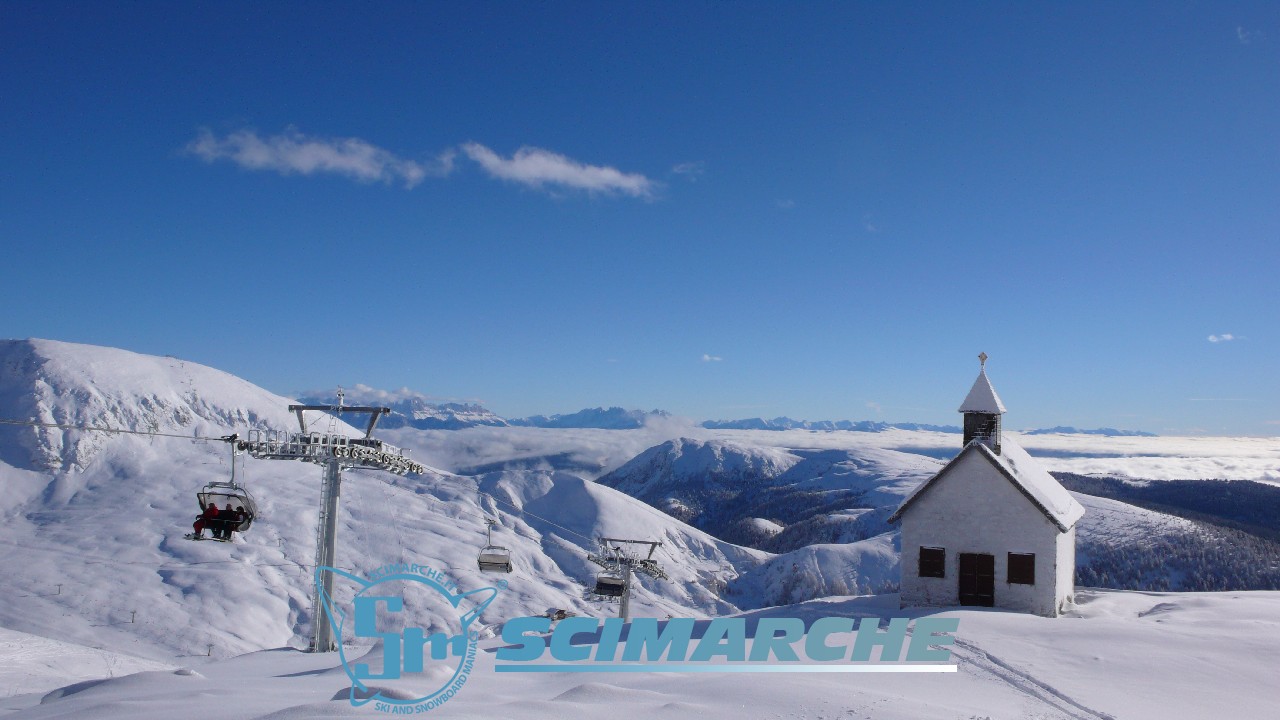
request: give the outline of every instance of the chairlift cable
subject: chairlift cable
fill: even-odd
[[[24,426],[86,431],[94,431],[155,437],[166,437],[191,440],[226,441],[227,436],[205,436],[194,434],[189,435],[154,431],[141,431],[97,426],[65,424],[0,418],[0,425]],[[598,538],[590,537],[487,493],[478,490],[479,495],[487,497],[517,513],[532,517],[572,535],[583,539],[592,544],[598,543]],[[457,512],[484,520],[485,516],[479,515],[457,508]],[[657,510],[650,510],[656,514]],[[668,515],[663,518],[670,519]]]
[[[582,538],[593,544],[598,544],[598,538],[590,537],[576,531],[570,529],[527,510],[516,506],[487,493],[481,492],[479,494],[490,498],[496,503],[504,505],[511,509],[512,511],[530,516],[578,537]]]
[[[167,433],[156,431],[143,431],[94,426],[39,422],[0,418],[0,424],[7,425],[41,427],[72,430],[106,432],[110,433],[165,437],[193,440],[215,440],[220,441],[225,440],[225,436],[207,436]]]

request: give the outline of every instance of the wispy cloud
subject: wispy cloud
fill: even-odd
[[[1227,342],[1244,339],[1242,336],[1238,336],[1228,333],[1223,334],[1212,334],[1207,337],[1207,340],[1212,343],[1216,343]]]
[[[555,186],[605,194],[619,193],[635,197],[651,197],[656,189],[656,183],[639,173],[626,173],[612,167],[584,164],[552,151],[528,146],[522,147],[509,158],[503,157],[484,145],[474,142],[462,144],[462,152],[492,176],[538,189],[548,186]]]
[[[1251,44],[1255,40],[1261,40],[1264,36],[1264,32],[1256,30],[1247,30],[1241,26],[1236,26],[1236,33],[1238,42],[1243,45]]]
[[[341,389],[344,393],[346,404],[368,405],[373,404],[385,404],[416,400],[433,403],[466,403],[483,405],[485,401],[481,398],[451,397],[426,394],[404,386],[394,390],[386,390],[359,383],[346,387],[305,390],[296,393],[297,398],[328,399],[336,398],[336,390]]]
[[[721,357],[708,354],[704,354],[701,358],[701,362],[720,362],[724,359]]]
[[[412,188],[428,176],[445,176],[453,170],[454,151],[447,151],[428,164],[400,157],[358,138],[326,138],[305,135],[290,127],[282,134],[262,138],[255,130],[240,130],[219,138],[207,129],[202,129],[194,140],[185,147],[186,151],[208,162],[227,160],[247,169],[273,171],[286,175],[336,174],[362,182],[403,182],[406,188]]]
[[[1272,420],[1268,421],[1265,421],[1265,424],[1270,425],[1280,425],[1280,420]]]
[[[864,404],[867,408],[873,411],[877,414],[882,414],[883,410],[882,406],[878,402],[872,401],[868,401]]]
[[[790,199],[780,199],[775,202],[776,207],[783,210],[790,210],[795,208],[796,204],[794,200]]]
[[[688,180],[692,182],[696,181],[698,177],[704,174],[706,170],[706,164],[702,161],[688,162],[680,163],[672,167],[672,172],[679,175],[685,176]]]

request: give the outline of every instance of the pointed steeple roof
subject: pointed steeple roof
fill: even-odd
[[[1002,414],[1007,411],[985,373],[985,367],[983,367],[964,401],[959,409],[960,413],[983,413]]]

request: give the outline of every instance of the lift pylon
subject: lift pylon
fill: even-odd
[[[402,475],[411,472],[420,474],[426,472],[426,467],[405,457],[404,450],[371,437],[379,419],[391,410],[386,407],[344,406],[339,395],[338,405],[290,405],[289,410],[295,413],[299,421],[299,432],[251,430],[246,439],[236,441],[237,448],[258,459],[299,460],[323,466],[324,470],[317,530],[315,567],[333,567],[336,556],[337,520],[341,488],[341,477],[343,469],[354,468],[380,470]],[[328,652],[336,649],[332,628],[325,615],[321,596],[332,596],[333,573],[323,573],[313,595],[311,651]],[[364,437],[350,437],[334,433],[309,431],[304,411],[320,411],[339,416],[348,413],[369,415]]]
[[[601,553],[588,556],[590,561],[602,567],[606,571],[597,578],[594,594],[619,598],[619,617],[625,621],[629,620],[629,603],[633,574],[638,573],[662,580],[670,579],[667,574],[653,557],[657,547],[661,545],[661,541],[635,540],[601,537],[599,541],[601,546]],[[649,545],[648,554],[643,558],[626,549],[626,545]]]

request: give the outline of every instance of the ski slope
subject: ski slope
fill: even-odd
[[[0,571],[7,580],[0,592],[0,705],[33,717],[174,717],[192,692],[233,697],[238,717],[349,716],[354,710],[333,698],[346,680],[331,658],[296,653],[309,638],[315,525],[321,469],[311,464],[247,459],[240,474],[260,504],[259,522],[233,544],[183,541],[196,512],[194,491],[229,474],[229,448],[212,438],[253,428],[288,428],[296,424],[287,399],[217,370],[176,359],[49,341],[0,341],[0,416],[162,433],[153,437],[0,425]],[[882,523],[885,512],[934,471],[955,435],[897,430],[875,433],[709,431],[663,417],[636,431],[483,427],[457,431],[398,429],[379,434],[434,468],[420,477],[358,471],[344,475],[337,564],[359,575],[391,562],[416,562],[447,571],[465,590],[495,583],[474,568],[487,517],[500,520],[493,541],[511,548],[516,570],[481,620],[490,641],[506,619],[561,607],[587,616],[613,616],[617,609],[584,594],[597,568],[586,559],[600,535],[663,541],[657,556],[672,577],[666,583],[642,577],[632,604],[633,616],[706,618],[732,614],[895,614],[894,596],[841,597],[888,590],[899,574],[895,533]],[[1180,658],[1197,642],[1210,642],[1207,656],[1243,680],[1220,687],[1253,698],[1252,663],[1271,659],[1280,600],[1275,593],[1149,594],[1081,592],[1080,618],[1061,621],[964,611],[961,679],[893,678],[849,686],[850,678],[789,676],[788,686],[726,677],[545,678],[489,677],[482,665],[468,691],[439,711],[445,717],[559,716],[568,710],[623,706],[636,715],[729,717],[738,699],[757,716],[982,717],[1197,717],[1141,713],[1130,694],[1101,692],[1088,684],[1107,667],[1151,692],[1155,708],[1186,683],[1193,666]],[[706,474],[699,461],[733,469],[747,458],[769,459],[761,476],[774,486],[808,492],[854,492],[873,507],[838,510],[817,518],[833,539],[813,540],[790,528],[796,547],[778,555],[726,543],[594,479],[647,452],[660,466],[659,445],[695,448],[678,468],[687,478]],[[1113,501],[1080,496],[1087,509],[1080,540],[1120,545],[1189,529],[1188,522]],[[1141,663],[1129,644],[1153,647],[1168,622],[1176,630],[1172,648]],[[659,497],[679,489],[665,474],[638,474],[635,478]],[[1233,661],[1211,639],[1215,626],[1224,640],[1247,650]],[[1249,468],[1271,451],[1259,443],[1240,461]],[[1056,642],[1070,648],[1062,665],[1045,664]],[[354,434],[358,431],[316,415],[315,426]],[[1152,438],[1087,438],[1087,442],[1152,442]],[[1204,620],[1203,633],[1178,623]],[[481,466],[494,468],[465,476],[456,471]],[[1066,630],[1084,620],[1079,638]],[[339,585],[340,601],[356,590]]]
[[[1028,718],[1084,720],[1272,717],[1280,695],[1273,672],[1280,660],[1280,593],[1138,593],[1085,591],[1074,614],[1058,619],[992,611],[954,610],[938,614],[960,619],[953,659],[959,670],[953,674],[664,674],[652,673],[576,674],[498,674],[492,671],[498,639],[485,641],[470,680],[457,696],[430,713],[439,718],[513,717],[554,720],[568,716],[604,714],[626,718],[807,718],[896,720],[974,718]],[[344,718],[381,716],[370,708],[352,708],[347,699],[349,682],[333,654],[313,655],[290,649],[273,649],[220,659],[184,658],[179,669],[148,670],[129,676],[80,683],[55,691],[17,692],[0,707],[18,710],[11,717],[38,719],[164,720],[192,715],[191,702],[216,703],[229,718]],[[750,613],[746,617],[794,616],[809,622],[823,616],[898,617],[894,595],[851,598],[835,597]],[[403,679],[381,685],[412,693],[412,683]]]

